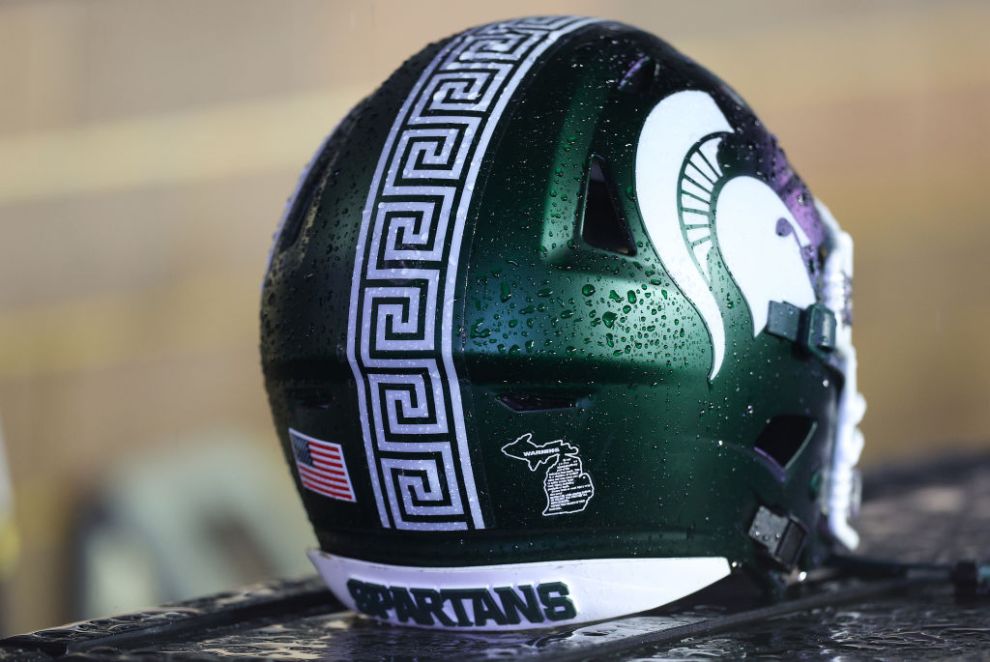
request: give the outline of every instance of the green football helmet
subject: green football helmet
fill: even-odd
[[[858,543],[850,522],[858,503],[859,422],[866,407],[857,389],[851,323],[852,242],[790,167],[776,141],[732,88],[657,38],[627,25],[574,17],[539,17],[487,24],[425,47],[342,120],[304,173],[274,242],[263,290],[261,344],[264,373],[278,435],[320,544],[310,557],[334,593],[348,606],[377,618],[412,626],[485,630],[536,628],[597,620],[650,609],[681,598],[734,573],[767,579],[814,567],[833,551]]]

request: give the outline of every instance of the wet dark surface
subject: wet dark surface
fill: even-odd
[[[990,604],[963,606],[955,604],[951,590],[928,592],[910,599],[900,597],[836,609],[825,609],[776,620],[735,632],[657,649],[641,649],[626,659],[677,660],[692,660],[722,657],[731,659],[758,656],[762,659],[800,660],[877,658],[894,659],[940,659],[990,656]]]
[[[734,614],[744,614],[755,605],[730,605],[703,596],[696,604],[574,629],[498,635],[458,634],[388,627],[339,610],[317,580],[273,584],[136,614],[71,625],[7,639],[0,643],[0,660],[222,660],[294,659],[329,660],[553,658],[681,660],[756,657],[763,659],[990,659],[990,601],[960,601],[947,583],[929,583],[845,603],[723,628],[716,634],[702,631]],[[865,555],[903,560],[949,562],[965,557],[990,558],[990,455],[921,464],[873,474],[867,481],[867,497],[860,524]],[[805,588],[802,595],[815,597],[865,586],[862,582],[826,582]],[[702,632],[664,642],[644,643],[643,638],[665,632],[681,634],[692,624]],[[620,653],[614,647],[635,642],[634,646]]]

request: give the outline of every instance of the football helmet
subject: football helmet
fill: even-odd
[[[736,572],[764,579],[814,567],[833,550],[857,545],[851,522],[858,500],[859,422],[863,413],[851,336],[852,242],[792,169],[776,141],[733,89],[653,35],[623,24],[577,17],[540,17],[505,21],[468,30],[421,50],[339,123],[304,173],[275,239],[263,288],[260,337],[264,374],[278,435],[320,545],[310,556],[332,591],[350,607],[383,620],[412,626],[484,630],[537,628],[609,618],[667,604]]]

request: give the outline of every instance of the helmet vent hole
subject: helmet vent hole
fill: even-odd
[[[301,408],[310,410],[314,409],[327,410],[333,409],[335,404],[335,399],[332,393],[328,390],[324,388],[310,387],[298,387],[289,391],[289,399]]]
[[[800,415],[780,415],[772,418],[763,429],[756,442],[754,449],[757,453],[771,460],[780,467],[785,468],[812,436],[817,426],[816,419]]]
[[[326,183],[325,172],[321,163],[314,162],[295,198],[291,203],[291,207],[281,230],[278,242],[278,253],[284,252],[296,242],[304,225],[310,223],[315,215]]]
[[[570,409],[578,407],[580,398],[572,395],[536,393],[506,393],[498,396],[499,401],[508,408],[518,412],[531,412]]]
[[[629,256],[636,255],[636,250],[629,228],[621,212],[615,196],[614,183],[608,178],[601,157],[592,157],[590,164],[584,198],[583,216],[581,222],[581,237],[586,244],[610,252]]]

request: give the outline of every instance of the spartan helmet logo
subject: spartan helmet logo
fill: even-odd
[[[752,317],[754,338],[766,327],[770,301],[787,302],[803,309],[817,302],[812,268],[816,245],[775,190],[762,180],[750,175],[727,176],[719,164],[718,149],[735,132],[710,95],[700,91],[683,91],[664,98],[650,113],[641,132],[636,157],[636,187],[643,220],[658,255],[671,278],[698,310],[712,339],[713,359],[709,380],[718,375],[725,356],[726,336],[725,319],[712,288],[711,258],[718,253],[746,301]]]

